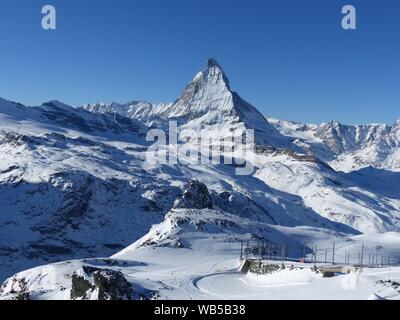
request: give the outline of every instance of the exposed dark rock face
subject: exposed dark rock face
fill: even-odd
[[[75,272],[72,276],[71,300],[86,300],[90,299],[103,300],[131,300],[133,294],[132,285],[129,283],[121,272],[108,269],[102,269],[84,266],[81,271]]]
[[[71,300],[75,300],[80,298],[82,299],[87,298],[86,294],[89,290],[91,291],[95,289],[94,286],[92,286],[90,282],[82,276],[80,276],[76,273],[75,272],[72,276],[72,281],[71,296],[70,294]]]
[[[190,180],[185,186],[183,194],[181,198],[176,201],[174,207],[177,209],[212,209],[213,207],[212,199],[209,193],[208,189],[206,185],[196,180]]]
[[[12,282],[11,283],[10,298],[8,299],[13,300],[30,300],[30,295],[28,286],[27,282],[25,278],[19,279],[15,277],[14,277],[8,281]],[[0,295],[2,295],[5,289],[5,284],[3,284],[0,288]]]

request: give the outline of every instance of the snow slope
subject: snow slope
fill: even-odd
[[[162,300],[201,299],[214,300],[258,299],[347,300],[366,300],[374,296],[384,299],[400,299],[399,287],[394,284],[400,280],[400,267],[384,268],[364,268],[362,273],[354,272],[329,279],[322,278],[320,274],[313,272],[310,264],[294,264],[301,269],[290,270],[290,268],[273,274],[261,276],[239,273],[239,252],[238,239],[248,239],[252,231],[264,228],[251,223],[244,225],[227,225],[215,224],[215,215],[210,211],[195,212],[181,210],[175,214],[177,218],[186,217],[189,221],[194,213],[204,222],[200,226],[187,221],[175,226],[165,223],[157,228],[170,234],[159,242],[157,232],[152,232],[154,243],[148,243],[148,236],[132,246],[107,259],[89,259],[77,261],[69,261],[36,268],[19,273],[6,281],[0,291],[0,299],[70,299],[73,286],[73,274],[82,274],[85,267],[95,268],[122,273],[124,278],[131,283],[134,293],[148,298]],[[276,228],[266,225],[264,232],[268,234],[268,239],[291,241],[294,248],[297,241],[291,240],[297,237],[317,239],[314,234],[318,234],[319,245],[323,244],[323,238],[327,239],[333,236],[337,242],[339,250],[359,244],[357,237],[350,239],[339,233],[330,234],[326,230],[311,228]],[[369,237],[369,241],[380,245],[387,237],[381,235],[381,239]],[[89,290],[86,299],[95,299],[98,292]],[[217,218],[233,222],[231,217],[223,215]],[[181,246],[174,245],[178,236]],[[294,263],[286,262],[287,267]]]

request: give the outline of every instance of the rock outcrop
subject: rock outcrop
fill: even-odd
[[[76,271],[72,276],[71,300],[131,300],[133,294],[132,285],[129,283],[121,272],[108,269],[103,269],[85,266],[83,266],[81,270]]]
[[[209,191],[206,185],[196,180],[190,180],[185,186],[184,191],[182,197],[175,202],[174,208],[179,209],[212,209],[213,207],[212,199],[209,193]]]

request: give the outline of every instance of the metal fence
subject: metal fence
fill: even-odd
[[[321,248],[314,244],[303,243],[303,245],[295,245],[287,243],[279,243],[262,240],[249,240],[240,242],[240,259],[253,259],[277,261],[286,261],[325,264],[334,264],[360,266],[380,267],[391,266],[400,266],[400,249],[389,249],[379,246],[369,247],[361,243],[356,245],[349,246],[342,243],[338,245],[334,242],[325,247]]]

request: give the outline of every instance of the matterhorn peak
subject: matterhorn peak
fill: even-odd
[[[230,87],[229,80],[220,64],[213,58],[209,58],[206,66],[195,78],[192,82],[197,82],[201,81],[208,84],[213,86],[217,85],[229,91]]]
[[[210,126],[214,125],[219,128],[224,124],[229,127],[230,133],[236,130],[251,129],[256,131],[255,138],[256,142],[262,145],[274,146],[279,148],[298,149],[285,137],[280,134],[266,119],[259,111],[250,104],[244,100],[235,92],[231,90],[230,84],[228,78],[219,63],[215,59],[209,58],[205,68],[197,74],[194,78],[186,87],[179,99],[161,114],[161,118],[172,118],[179,119],[180,122],[191,128],[204,125]]]
[[[216,59],[213,58],[209,58],[207,64],[208,67],[217,67],[221,68]]]

